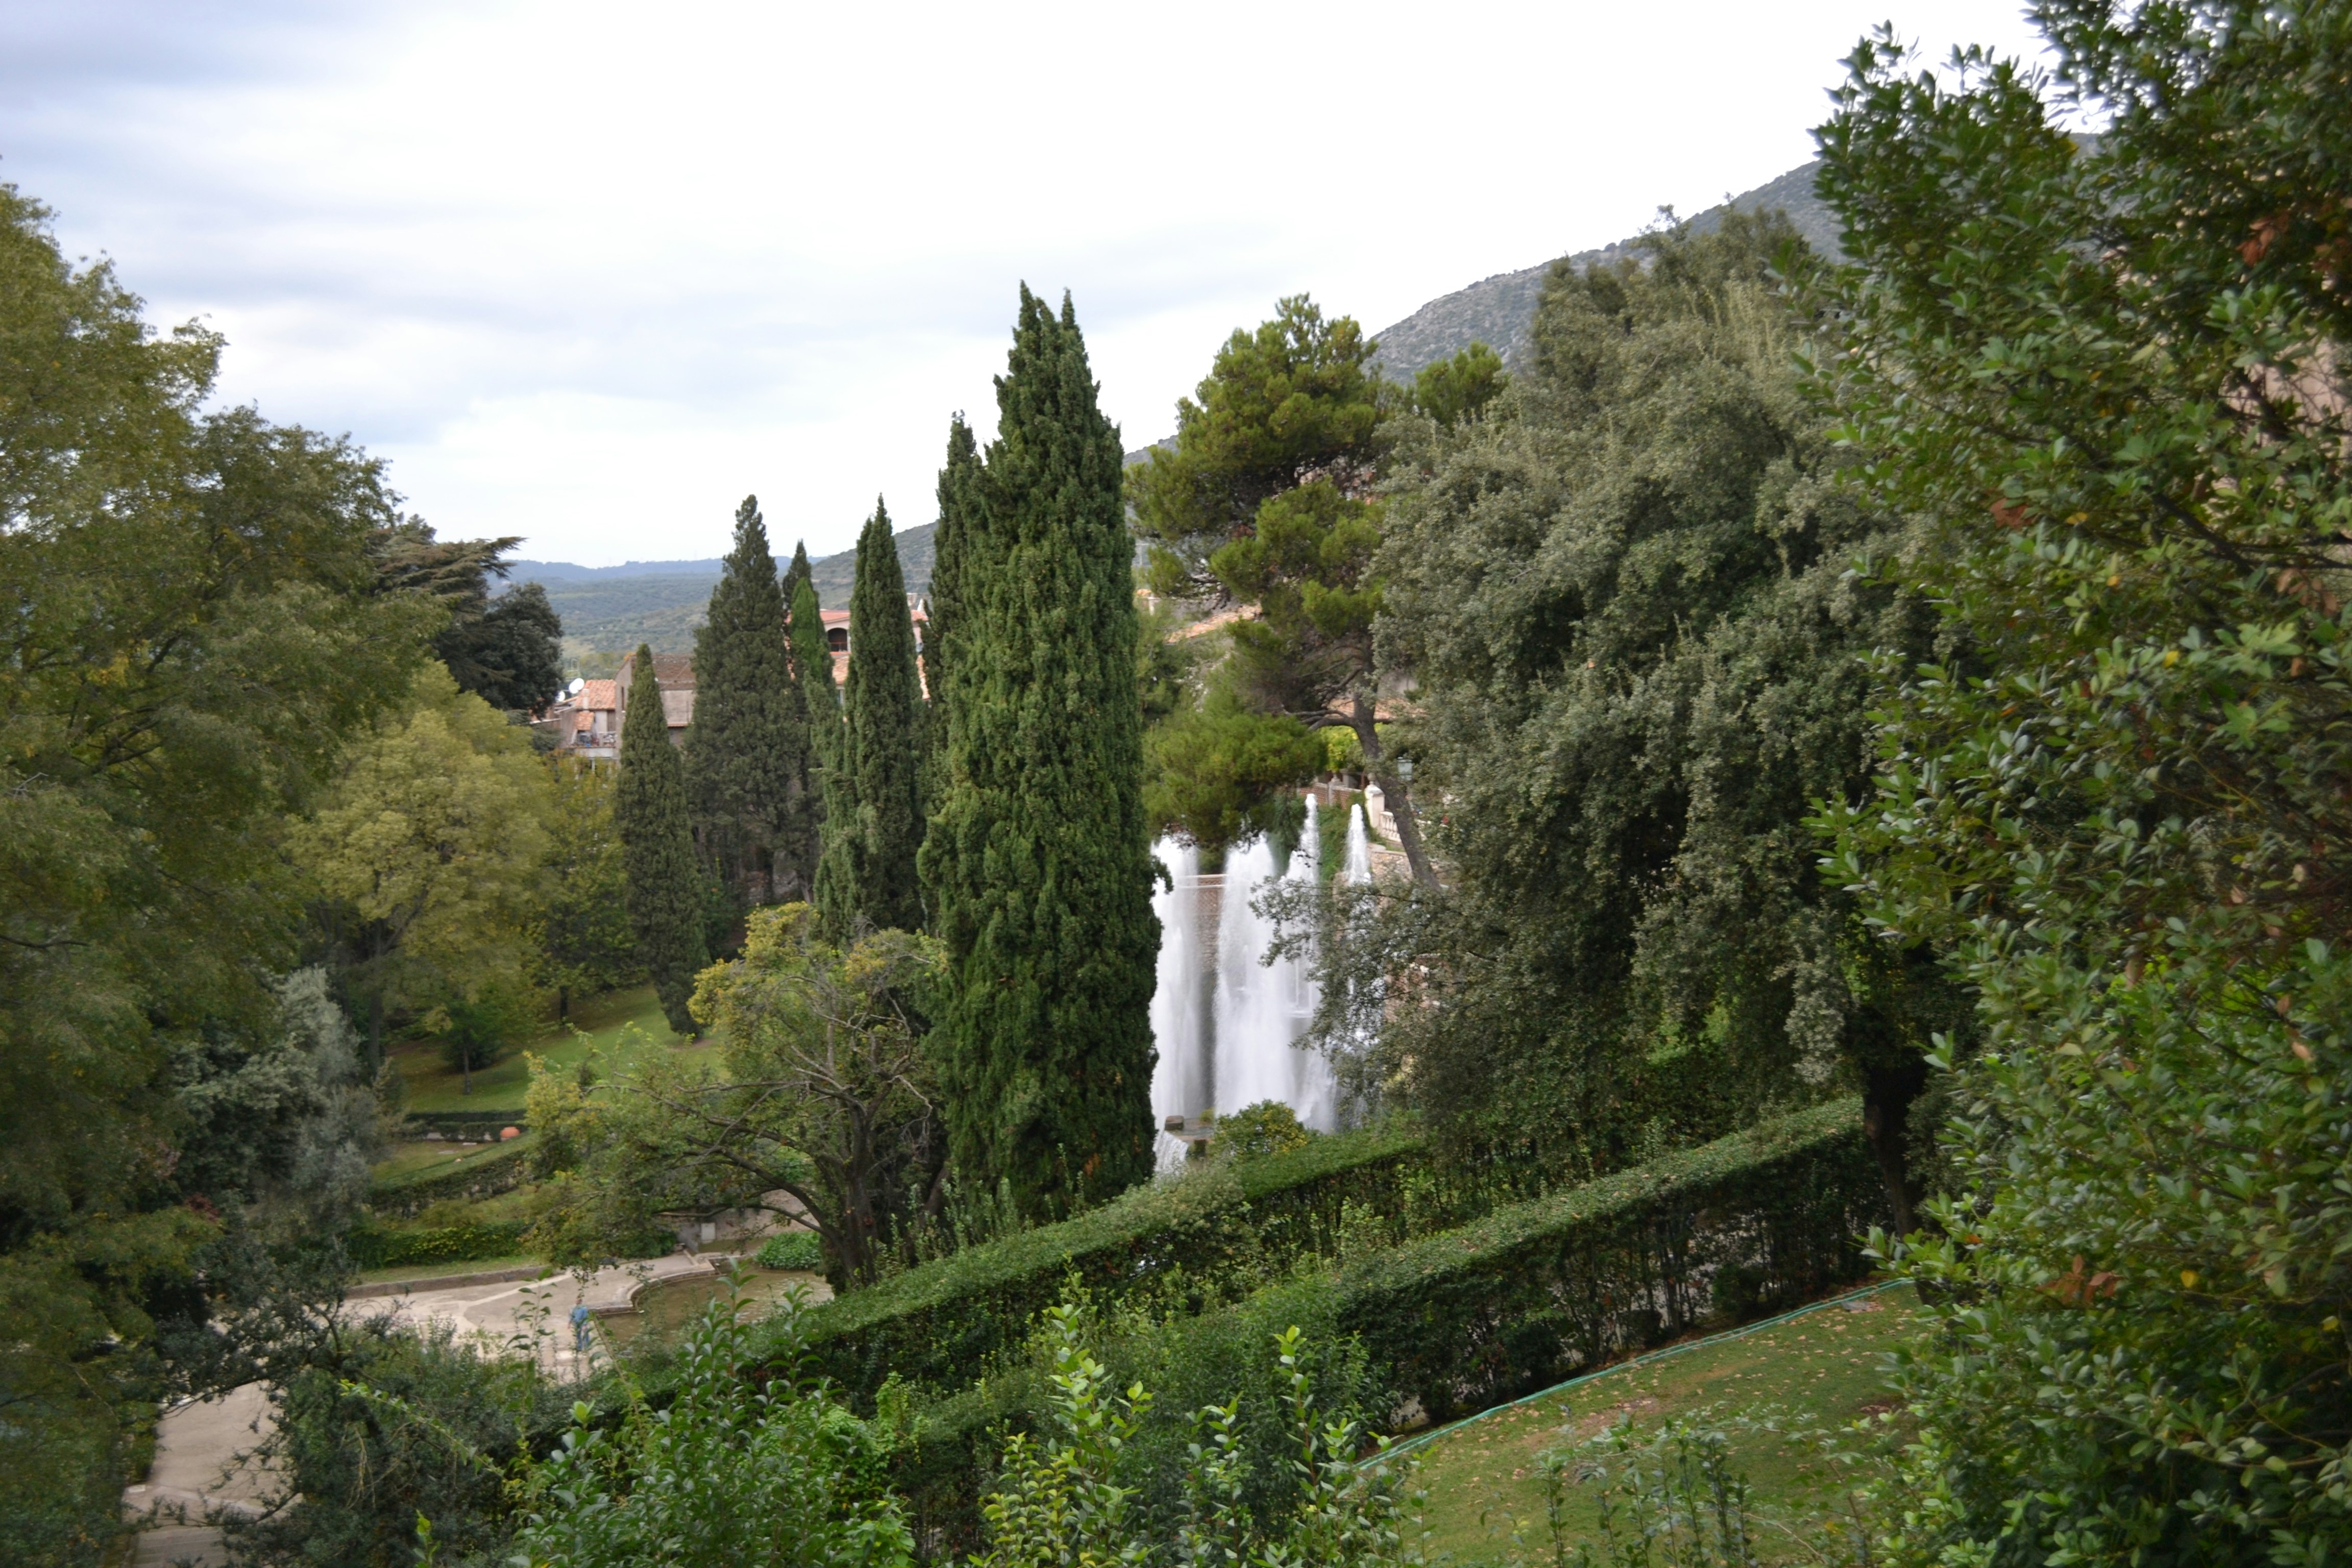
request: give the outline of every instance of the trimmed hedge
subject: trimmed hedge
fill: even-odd
[[[374,1184],[370,1187],[369,1205],[377,1214],[393,1218],[410,1218],[435,1203],[448,1199],[480,1199],[503,1194],[522,1184],[528,1177],[527,1155],[530,1139],[512,1140],[451,1170],[432,1168]]]
[[[965,1386],[997,1354],[1022,1342],[1037,1313],[1061,1300],[1066,1278],[1075,1272],[1103,1301],[1146,1288],[1190,1282],[1196,1293],[1219,1281],[1257,1282],[1286,1271],[1298,1258],[1332,1254],[1347,1205],[1388,1215],[1402,1211],[1409,1179],[1420,1202],[1451,1221],[1490,1206],[1496,1184],[1488,1173],[1438,1171],[1421,1135],[1375,1130],[1317,1139],[1302,1149],[1267,1159],[1199,1168],[1175,1182],[1142,1186],[1073,1219],[966,1249],[811,1310],[808,1340],[824,1371],[864,1407],[887,1375],[942,1388]]]
[[[392,1229],[369,1226],[355,1227],[348,1236],[346,1245],[354,1262],[363,1269],[430,1265],[488,1259],[521,1254],[525,1250],[522,1238],[530,1226],[525,1221],[499,1221],[426,1229]]]
[[[1486,1407],[1687,1332],[1708,1319],[1756,1316],[1796,1304],[1868,1272],[1858,1240],[1874,1224],[1889,1224],[1881,1176],[1862,1136],[1858,1100],[1848,1099],[1781,1117],[1717,1141],[1573,1189],[1496,1210],[1462,1227],[1353,1261],[1341,1272],[1342,1318],[1402,1398],[1416,1400],[1433,1421]]]

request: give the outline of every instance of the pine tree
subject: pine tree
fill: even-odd
[[[805,711],[792,680],[785,610],[776,568],[755,497],[747,497],[736,513],[735,541],[696,637],[697,702],[683,756],[697,840],[740,908],[806,896],[806,879],[792,853],[792,829],[803,805],[808,742]]]
[[[947,638],[958,624],[963,540],[977,524],[982,471],[976,443],[961,413],[951,418],[946,464],[940,472],[937,491],[939,511],[921,654],[926,704],[921,794],[925,812],[935,812],[946,795],[947,719],[943,697]]]
[[[778,861],[790,868],[792,896],[814,901],[815,875],[821,848],[822,781],[813,715],[793,647],[790,616],[800,586],[813,584],[813,572],[804,542],[796,542],[794,552],[780,584],[780,599],[785,613],[785,636],[788,656],[793,658],[793,671],[782,704],[800,741],[796,793]]]
[[[681,757],[671,742],[650,648],[642,645],[634,657],[635,677],[624,721],[614,823],[623,845],[628,909],[642,960],[651,974],[669,1025],[679,1033],[692,1035],[696,1029],[688,1006],[696,975],[706,961],[703,929],[705,879],[695,852]]]
[[[1148,1018],[1159,933],[1151,910],[1135,670],[1137,626],[1118,433],[1099,411],[1081,335],[1066,297],[1059,318],[1024,288],[1007,374],[996,381],[1001,432],[986,453],[977,521],[961,540],[944,669],[950,785],[922,853],[937,930],[950,951],[950,989],[935,1037],[957,1163],[985,1184],[1006,1179],[1029,1214],[1065,1212],[1078,1200],[1106,1197],[1151,1173],[1153,1146],[1149,1108],[1153,1056]]]
[[[804,541],[796,542],[794,555],[782,580],[782,598],[788,610],[794,603],[799,585],[803,584],[813,584],[813,568],[806,552]]]
[[[902,573],[887,510],[878,499],[876,512],[865,526],[858,544],[851,605],[852,652],[845,683],[845,765],[857,803],[855,837],[856,903],[853,925],[910,931],[921,930],[922,905],[917,874],[917,855],[923,831],[919,779],[923,716],[913,632]]]
[[[818,909],[821,933],[836,943],[847,941],[856,927],[856,878],[855,774],[846,764],[847,745],[840,700],[820,606],[812,581],[803,580],[795,586],[791,628],[794,663],[810,719],[812,781],[819,802],[818,853],[811,899]]]

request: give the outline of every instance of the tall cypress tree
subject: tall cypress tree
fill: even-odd
[[[709,601],[706,623],[696,634],[697,702],[683,757],[697,839],[740,907],[806,896],[806,873],[792,851],[794,819],[803,810],[808,740],[805,712],[791,675],[784,599],[756,497],[747,497],[736,513],[734,543]]]
[[[696,975],[706,961],[703,933],[704,880],[695,852],[683,765],[678,750],[671,744],[650,648],[642,645],[635,657],[635,677],[625,716],[614,809],[615,826],[623,847],[628,910],[641,957],[652,976],[668,1023],[679,1033],[692,1035],[696,1028],[688,1006]]]
[[[806,551],[804,541],[798,541],[791,563],[782,578],[782,598],[788,611],[793,603],[800,584],[813,583],[813,568]]]
[[[865,526],[857,547],[851,607],[852,651],[844,688],[845,717],[844,764],[853,782],[856,816],[853,843],[856,889],[852,927],[861,922],[877,929],[920,930],[923,916],[916,858],[923,830],[919,779],[923,714],[915,645],[902,573],[887,510],[877,497],[877,511]]]
[[[934,536],[934,558],[927,601],[927,620],[922,637],[922,671],[927,702],[920,795],[926,812],[936,812],[946,793],[947,719],[943,693],[947,639],[959,620],[960,585],[965,538],[974,526],[981,500],[982,467],[976,443],[961,412],[951,418],[946,463],[940,472],[937,489],[938,517]]]
[[[812,774],[819,803],[819,849],[812,889],[822,933],[834,942],[846,941],[856,928],[856,889],[855,774],[846,764],[846,742],[841,706],[819,602],[812,582],[804,579],[796,585],[790,626],[797,677],[810,717]]]
[[[986,1181],[1007,1180],[1029,1214],[1065,1212],[1078,1197],[1103,1198],[1150,1174],[1154,1158],[1149,1089],[1154,1059],[1148,1016],[1160,931],[1150,908],[1150,866],[1141,796],[1142,748],[1134,676],[1137,626],[1118,433],[1099,410],[1081,335],[1066,296],[1059,318],[1024,287],[1007,374],[996,379],[1001,433],[986,452],[977,518],[961,539],[945,664],[949,787],[922,853],[937,930],[950,952],[950,989],[935,1035],[955,1156],[964,1171]]]

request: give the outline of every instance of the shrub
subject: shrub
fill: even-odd
[[[1213,1154],[1226,1159],[1255,1159],[1292,1152],[1307,1146],[1317,1134],[1300,1123],[1293,1109],[1278,1101],[1267,1100],[1246,1106],[1218,1121],[1212,1144]]]
[[[772,1321],[761,1354],[769,1377],[753,1376],[751,1344],[732,1298],[712,1302],[687,1335],[674,1365],[677,1375],[665,1409],[633,1399],[614,1430],[599,1430],[586,1404],[574,1405],[572,1426],[552,1455],[526,1468],[520,1484],[525,1515],[518,1536],[524,1561],[542,1568],[627,1568],[656,1563],[685,1568],[911,1568],[914,1544],[900,1506],[884,1483],[887,1440],[841,1407],[823,1383],[809,1377],[797,1336],[801,1315],[790,1310]]]
[[[355,1227],[345,1243],[354,1263],[362,1269],[435,1265],[511,1257],[523,1252],[528,1221],[493,1221],[455,1226],[405,1229]]]
[[[1374,1363],[1435,1420],[1486,1406],[1690,1330],[1713,1310],[1715,1278],[1738,1269],[1738,1301],[1750,1312],[1790,1305],[1866,1271],[1859,1238],[1885,1219],[1885,1188],[1862,1132],[1858,1101],[1847,1099],[1795,1113],[1587,1184],[1495,1211],[1464,1226],[1349,1263],[1340,1278],[1343,1328],[1360,1336]]]
[[[822,1240],[814,1232],[795,1229],[770,1237],[759,1249],[754,1260],[762,1268],[780,1270],[822,1271],[824,1266]]]

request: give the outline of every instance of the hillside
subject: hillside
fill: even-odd
[[[1528,352],[1532,318],[1552,261],[1517,271],[1497,274],[1426,304],[1408,317],[1376,334],[1381,351],[1376,359],[1391,379],[1407,379],[1423,365],[1452,355],[1475,340],[1498,349],[1507,363],[1517,365]],[[1727,209],[1748,213],[1781,209],[1809,243],[1832,256],[1839,255],[1837,222],[1812,190],[1817,160],[1689,219],[1690,229],[1703,234],[1716,227]],[[1570,266],[1582,268],[1631,254],[1638,241],[1630,239],[1565,258]]]
[[[660,652],[689,652],[710,593],[719,575],[723,562],[714,559],[628,563],[592,569],[566,562],[513,561],[511,583],[539,582],[564,624],[563,654],[567,673],[608,677],[624,656],[643,641]],[[813,561],[813,581],[824,608],[846,608],[854,579],[855,549]],[[895,535],[908,588],[919,593],[928,589],[932,562],[934,524],[927,523]]]

